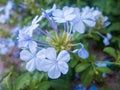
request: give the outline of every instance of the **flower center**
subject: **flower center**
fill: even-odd
[[[70,37],[68,33],[67,32],[65,33],[61,34],[63,35],[58,35],[56,32],[54,36],[52,39],[50,38],[47,40],[50,45],[54,47],[57,51],[66,50],[70,50],[72,45],[72,43],[70,41]]]

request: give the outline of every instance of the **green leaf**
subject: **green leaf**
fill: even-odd
[[[100,88],[100,90],[115,90],[113,88],[109,87],[104,87]]]
[[[70,86],[69,82],[66,81],[61,79],[56,79],[58,80],[53,80],[50,82],[51,86],[52,87],[56,90],[70,90]]]
[[[115,58],[116,58],[117,54],[116,56],[115,49],[111,47],[106,47],[106,49],[105,47],[103,51],[107,53]]]
[[[77,65],[75,69],[76,72],[81,72],[89,67],[91,65],[88,63],[81,63]]]
[[[43,81],[43,82],[39,84],[39,89],[37,90],[48,90],[50,87],[50,82],[48,81]]]
[[[32,76],[32,78],[30,82],[30,86],[28,86],[32,89],[34,89],[34,88],[39,86],[39,84],[43,78],[44,77],[44,73],[40,72],[35,72]]]
[[[10,79],[11,73],[9,73],[3,80],[1,84],[0,83],[0,87],[4,90],[12,90],[12,84]]]
[[[96,67],[97,70],[103,73],[110,73],[112,71],[107,67]]]
[[[29,85],[30,81],[31,78],[29,73],[25,73],[23,74],[16,79],[15,82],[15,90],[19,90],[24,88]]]
[[[75,67],[75,66],[78,62],[78,60],[76,59],[71,59],[70,62],[70,67],[73,67],[71,68]]]
[[[91,85],[89,84],[93,81],[94,75],[94,70],[90,68],[87,69],[87,70],[82,73],[81,78],[81,83],[85,86]]]

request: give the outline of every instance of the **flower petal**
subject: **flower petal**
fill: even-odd
[[[36,69],[39,71],[43,71],[43,69],[42,69],[44,65],[42,62],[41,64],[42,60],[38,59],[37,58],[35,62],[36,66]]]
[[[48,72],[49,70],[53,65],[51,61],[50,60],[42,59],[41,60],[37,60],[36,65],[37,70],[41,71]]]
[[[70,7],[72,8],[68,7],[64,6],[66,7],[63,7],[63,11],[65,16],[71,14],[74,10],[74,8]]]
[[[24,61],[27,61],[31,59],[33,55],[27,50],[22,50],[20,53],[20,59]]]
[[[18,47],[21,48],[27,48],[28,42],[24,41],[20,40],[22,41],[18,41]]]
[[[34,41],[29,41],[29,48],[32,53],[36,53],[36,51],[37,43]]]
[[[61,61],[57,63],[60,64],[58,66],[59,70],[64,74],[66,74],[68,71],[68,67],[67,63],[63,62],[62,63]]]
[[[82,21],[90,27],[94,27],[96,23],[94,22],[96,21],[90,20],[84,20]]]
[[[56,50],[55,49],[51,47],[52,48],[47,48],[46,51],[47,52],[46,57],[51,60],[55,60],[56,58]]]
[[[35,70],[35,59],[30,60],[28,63],[27,61],[26,68],[29,72],[31,72]]]
[[[73,28],[77,31],[82,34],[85,32],[85,26],[83,22],[82,21],[78,21],[80,22],[74,24]]]
[[[63,16],[63,12],[59,9],[57,9],[53,11],[52,14],[54,17],[59,17]]]
[[[37,58],[42,59],[46,58],[46,49],[43,49],[41,50],[36,54]]]
[[[107,38],[110,40],[112,37],[113,36],[109,33],[107,33]]]
[[[68,52],[66,50],[62,50],[59,54],[57,58],[58,61],[68,62],[70,60],[70,56]]]
[[[78,50],[78,56],[84,59],[88,58],[89,55],[87,51],[83,48],[82,48]]]
[[[109,38],[104,38],[103,41],[104,45],[106,46],[110,44],[109,40],[107,39]]]
[[[73,20],[76,16],[77,15],[72,14],[71,15],[67,15],[65,18],[65,20],[69,21]]]
[[[99,67],[106,67],[107,65],[107,63],[105,62],[95,62],[95,65]]]
[[[51,67],[48,72],[48,76],[52,79],[58,79],[56,78],[60,77],[61,74],[59,69],[57,65],[55,65]]]

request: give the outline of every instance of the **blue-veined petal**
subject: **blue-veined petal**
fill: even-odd
[[[34,71],[36,68],[35,63],[35,59],[31,59],[33,60],[28,61],[26,65],[26,69],[30,72]]]
[[[48,73],[49,78],[54,79],[56,79],[60,77],[61,73],[57,65],[52,66],[49,70]]]
[[[51,60],[55,60],[56,58],[56,50],[53,48],[47,48],[46,51],[47,52],[46,57]]]
[[[22,50],[20,53],[20,59],[24,61],[26,61],[30,60],[33,56],[28,50]]]
[[[89,54],[88,53],[85,49],[86,48],[82,48],[78,50],[78,56],[84,59],[88,58]]]
[[[64,74],[66,74],[68,71],[68,67],[67,63],[59,61],[58,63],[58,67],[61,73],[62,72]]]
[[[59,54],[57,58],[58,61],[68,62],[70,60],[70,56],[68,52],[66,50],[62,50]]]

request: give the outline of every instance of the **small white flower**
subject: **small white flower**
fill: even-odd
[[[57,9],[52,12],[53,18],[56,22],[61,23],[65,23],[65,22],[73,20],[76,16],[77,15],[73,14],[74,8],[68,7],[63,7],[63,9],[62,10],[58,9]]]
[[[92,10],[92,15],[95,17],[95,21],[96,20],[100,19],[101,20],[101,24],[103,24],[102,28],[103,27],[107,27],[106,26],[110,25],[110,22],[106,21],[108,20],[108,17],[107,16],[103,16],[102,12],[100,11],[98,10],[100,9],[94,9],[96,10]]]
[[[107,33],[107,38],[110,40],[112,37],[113,36],[109,33]]]
[[[82,9],[82,12],[80,12],[79,8],[75,8],[74,11],[74,12],[76,16],[77,17],[73,20],[72,20],[71,24],[73,25],[73,29],[78,32],[80,33],[84,33],[85,31],[85,25],[87,25],[89,27],[94,27],[96,22],[95,23],[95,19],[92,15],[92,12],[91,11],[93,10],[88,7],[86,7]]]
[[[36,52],[36,50],[29,51],[27,50],[22,50],[20,53],[20,59],[27,62],[26,67],[27,70],[31,72],[35,70],[36,69],[42,70],[40,65],[39,64],[45,57],[45,52],[46,54],[45,49],[43,49],[38,52]]]
[[[110,44],[109,39],[105,37],[103,40],[104,45],[107,46]]]
[[[55,3],[51,9],[48,9],[44,11],[49,15],[53,14],[51,13],[56,9],[56,5]],[[42,16],[41,17],[45,18],[45,16],[44,12],[42,12]]]
[[[33,31],[39,26],[38,22],[43,18],[40,16],[36,16],[32,21],[31,25],[27,27],[25,27],[27,28],[23,31],[31,37],[32,37]]]
[[[1,11],[5,12],[1,14],[0,17],[0,23],[4,23],[9,20],[10,16],[10,12],[12,8],[13,4],[11,1],[8,1],[6,6],[0,8],[0,13]]]
[[[106,67],[107,66],[107,62],[103,62],[97,61],[99,62],[95,62],[95,65],[99,67]]]
[[[54,48],[47,48],[46,50],[47,54],[46,52],[46,58],[48,59],[44,60],[41,60],[43,61],[39,64],[41,67],[41,64],[43,68],[42,69],[43,71],[48,72],[48,76],[52,79],[56,79],[56,78],[60,77],[61,73],[66,74],[68,71],[68,67],[67,63],[70,59],[70,55],[69,54],[66,50],[62,50],[58,55],[58,57],[56,51]]]
[[[105,38],[104,36],[103,42],[105,46],[109,45],[111,43],[109,41],[112,37],[113,36],[109,33],[108,32]]]
[[[29,34],[28,36],[26,32],[25,34],[25,32],[21,30],[20,32],[19,30],[18,41],[18,47],[23,48],[28,48],[32,50],[36,48],[37,47],[37,43],[34,41],[33,40],[31,36],[30,38]]]

